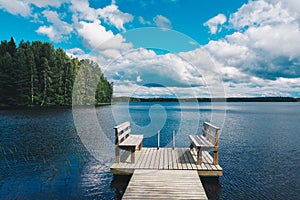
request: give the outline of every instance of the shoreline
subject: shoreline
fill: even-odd
[[[12,109],[21,108],[19,109],[30,108],[34,109],[37,108],[46,108],[44,109],[51,108],[64,108],[81,107],[99,107],[111,105],[116,104],[113,102],[109,102],[111,103],[100,103],[92,105],[42,105],[44,106],[36,105],[6,105],[4,104],[0,105],[0,109]]]
[[[238,98],[234,97],[226,98],[178,98],[180,99],[172,98],[143,98],[123,97],[114,97],[114,99],[110,102],[99,103],[91,105],[57,105],[53,104],[49,105],[16,105],[0,104],[0,109],[21,108],[53,108],[51,107],[60,108],[85,107],[98,107],[111,105],[119,103],[124,103],[128,102],[132,103],[155,102],[181,102],[208,103],[215,102],[213,103],[220,102],[237,102],[235,103],[242,102],[246,103],[249,102],[300,102],[300,98],[290,97],[246,97]]]
[[[114,97],[112,101],[117,103],[120,102],[300,102],[300,98],[290,97],[238,97],[218,98],[145,98],[125,97]]]

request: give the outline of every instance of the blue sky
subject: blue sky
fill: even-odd
[[[257,1],[237,0],[218,1],[214,0],[163,0],[159,1],[149,0],[115,0],[111,1],[101,0],[0,0],[0,19],[1,25],[0,40],[8,40],[12,35],[18,43],[23,39],[31,41],[39,40],[52,42],[56,48],[61,47],[71,56],[94,59],[100,65],[104,73],[115,86],[115,96],[163,97],[201,97],[214,96],[218,97],[271,96],[291,96],[300,97],[300,2],[296,0],[261,0]]]

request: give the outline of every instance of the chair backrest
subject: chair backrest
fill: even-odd
[[[202,133],[205,138],[209,141],[215,146],[217,147],[218,146],[218,142],[219,136],[218,132],[220,129],[220,128],[207,122],[204,122],[203,125]]]
[[[128,121],[126,122],[125,122],[121,124],[114,127],[115,131],[115,145],[119,145],[121,143],[127,138],[129,137],[131,131],[130,126],[130,122]]]

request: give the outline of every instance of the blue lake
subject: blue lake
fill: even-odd
[[[175,131],[176,147],[189,147],[188,134],[194,134],[201,129],[203,121],[211,121],[222,129],[219,144],[219,163],[223,169],[223,176],[218,179],[212,178],[202,178],[205,189],[210,199],[300,199],[300,103],[229,103],[225,106],[221,103],[121,103],[115,105],[92,108],[71,109],[67,108],[50,108],[4,109],[0,110],[0,199],[120,199],[131,177],[125,176],[114,176],[110,174],[109,169],[114,160],[114,137],[113,126],[130,119],[133,133],[144,134],[143,146],[150,147],[157,147],[157,131],[161,130],[161,147],[171,147],[172,131]]]

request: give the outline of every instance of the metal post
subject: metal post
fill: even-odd
[[[175,131],[173,129],[172,138],[172,148],[174,151],[175,147]]]
[[[158,141],[157,146],[158,144],[157,149],[158,150],[159,150],[160,144],[160,131],[158,131]]]

